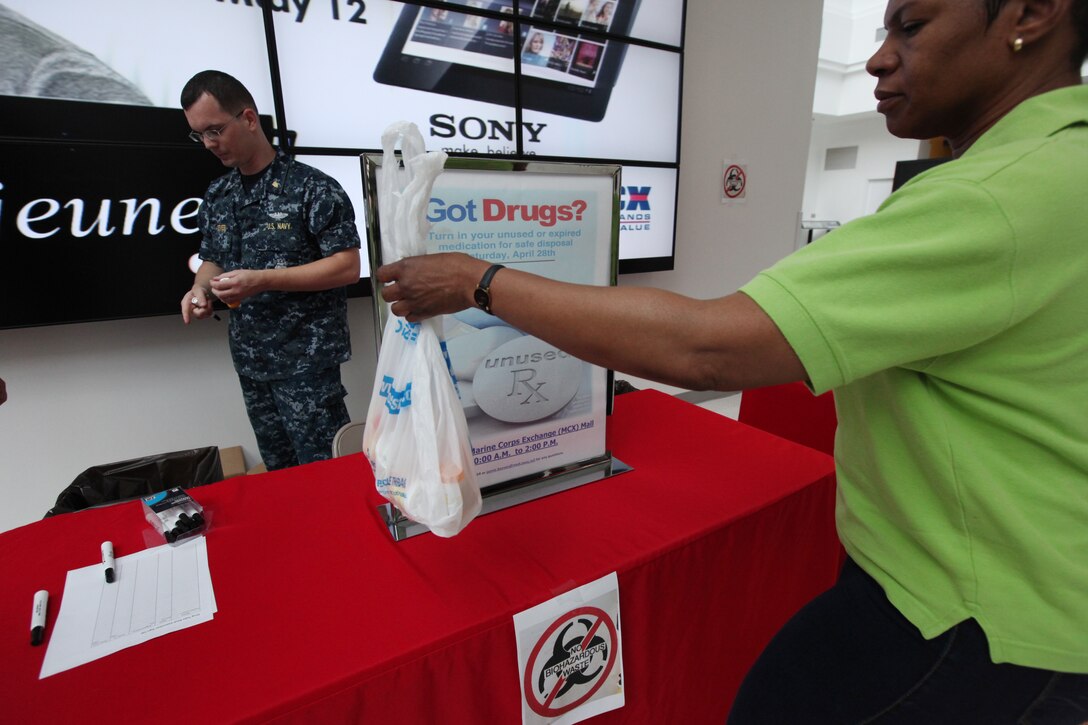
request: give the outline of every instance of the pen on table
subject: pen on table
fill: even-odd
[[[106,541],[101,544],[102,562],[104,570],[105,579],[107,583],[112,583],[115,579],[115,573],[114,569],[115,565],[113,546],[110,541]]]
[[[34,595],[31,625],[31,645],[36,646],[40,645],[44,638],[44,632],[46,624],[46,615],[48,603],[48,591],[44,590],[39,590]]]

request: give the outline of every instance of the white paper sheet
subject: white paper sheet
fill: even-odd
[[[116,581],[107,585],[101,563],[68,572],[61,604],[40,673],[40,679],[75,667],[165,634],[211,620],[216,608],[208,561],[206,539],[202,536],[175,547],[165,545],[117,558],[115,564]]]
[[[608,711],[623,707],[625,703],[623,676],[618,580],[617,572],[612,572],[604,577],[562,594],[515,615],[514,620],[520,679],[522,686],[522,725],[570,725]]]

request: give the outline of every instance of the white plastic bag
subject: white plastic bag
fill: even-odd
[[[460,532],[481,509],[481,494],[474,474],[466,418],[456,389],[437,318],[414,324],[391,316],[384,330],[373,391],[364,432],[363,449],[372,466],[378,492],[409,518],[427,526],[433,533],[447,538]],[[386,129],[382,136],[383,160],[378,180],[378,196],[383,260],[387,262],[426,252],[426,241],[430,225],[425,218],[433,184],[448,157],[442,152],[426,153],[421,134],[414,124],[399,121]],[[400,140],[404,167],[400,168],[393,149]]]

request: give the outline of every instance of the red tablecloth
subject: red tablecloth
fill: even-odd
[[[818,396],[813,395],[803,382],[790,383],[743,391],[737,419],[746,424],[833,455],[837,418],[833,393],[826,392]]]
[[[29,619],[34,590],[49,589],[51,624],[59,609],[66,571],[98,562],[100,541],[112,540],[118,557],[145,548],[139,502],[59,516],[0,534],[0,652],[0,723],[179,722],[275,722],[519,723],[520,699],[513,614],[615,570],[619,578],[626,707],[595,719],[600,723],[721,723],[746,670],[774,631],[799,607],[834,582],[838,560],[833,521],[834,478],[831,458],[651,390],[617,396],[607,435],[612,453],[634,471],[481,517],[453,540],[427,534],[395,543],[378,516],[370,469],[361,455],[195,488],[191,492],[215,517],[206,541],[218,608],[215,619],[39,681],[38,675],[46,648],[29,646]]]

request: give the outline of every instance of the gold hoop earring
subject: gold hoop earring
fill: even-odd
[[[1014,40],[1011,45],[1013,52],[1016,53],[1021,51],[1024,43],[1023,38],[1018,36]]]

